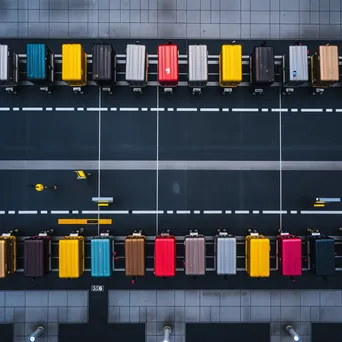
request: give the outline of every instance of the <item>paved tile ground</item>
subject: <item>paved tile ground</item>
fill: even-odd
[[[44,342],[58,342],[58,323],[88,323],[88,291],[7,291],[5,292],[0,292],[0,323],[14,323],[14,330],[15,342],[28,341],[29,336],[40,323],[46,330],[43,338]]]
[[[213,291],[208,290],[144,291],[125,291],[109,291],[109,322],[113,323],[120,322],[137,322],[146,323],[146,342],[157,342],[162,334],[164,324],[169,323],[173,329],[173,342],[185,342],[185,335],[186,323],[207,322],[271,322],[271,342],[284,342],[289,341],[288,336],[284,332],[284,325],[291,323],[302,337],[301,341],[306,342],[311,341],[311,323],[318,322],[342,322],[342,310],[341,291],[268,291],[264,290],[252,291],[241,290]]]
[[[281,38],[286,39],[339,39],[341,35],[341,0],[171,0],[15,0],[1,0],[0,5],[0,37],[43,37],[64,38],[68,37],[119,38],[176,38],[271,39]]]

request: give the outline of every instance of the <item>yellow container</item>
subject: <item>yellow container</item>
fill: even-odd
[[[246,270],[250,277],[270,277],[270,240],[262,235],[253,236],[255,235],[250,235],[245,237],[245,264]]]
[[[0,239],[0,278],[4,278],[9,275],[13,274],[16,270],[16,237],[12,236],[1,236]]]
[[[219,56],[219,79],[220,87],[237,87],[242,80],[242,45],[222,45],[221,52]]]
[[[66,82],[69,85],[75,87],[84,87],[87,83],[87,56],[85,53],[81,44],[62,44],[62,80]]]
[[[80,236],[67,236],[59,241],[59,278],[79,278],[84,271],[84,238]]]

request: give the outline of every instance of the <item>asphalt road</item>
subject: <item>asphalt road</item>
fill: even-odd
[[[51,96],[40,92],[36,87],[26,86],[16,97],[0,92],[0,160],[145,160],[207,160],[212,161],[235,160],[246,161],[290,161],[341,161],[342,139],[338,131],[341,121],[340,87],[328,89],[323,96],[313,96],[307,88],[297,89],[292,96],[282,96],[279,87],[266,88],[264,96],[254,97],[249,87],[238,87],[231,96],[223,96],[218,87],[208,86],[200,97],[192,96],[187,87],[180,86],[172,96],[166,96],[156,86],[148,87],[143,96],[135,95],[128,86],[116,86],[112,95],[101,93],[97,87],[88,86],[83,95],[74,95],[68,86],[56,86]],[[306,228],[320,229],[325,234],[336,235],[340,224],[340,214],[326,214],[300,213],[312,210],[312,202],[317,196],[340,197],[340,171],[243,171],[165,170],[161,171],[121,170],[101,170],[99,179],[97,170],[87,182],[76,181],[72,171],[0,170],[0,213],[0,233],[18,227],[23,235],[37,234],[43,228],[55,228],[59,235],[69,234],[73,227],[57,226],[57,217],[74,217],[97,216],[97,214],[82,214],[84,210],[97,210],[90,197],[97,196],[99,186],[101,196],[113,196],[117,200],[110,210],[129,211],[123,214],[106,215],[113,218],[112,234],[122,236],[141,228],[146,235],[153,235],[167,229],[176,235],[184,235],[194,228],[206,235],[214,235],[218,228],[226,228],[234,235],[244,235],[248,228],[257,228],[260,233],[274,236],[281,225],[293,234],[306,235]],[[48,185],[58,184],[58,191],[37,193],[29,186],[38,182]],[[210,287],[211,276],[194,285],[181,276],[180,287]],[[218,54],[222,41],[201,41],[208,45],[210,55]],[[10,44],[17,53],[25,53],[26,41],[11,40]],[[284,53],[289,42],[269,42],[276,48],[276,54]],[[217,81],[217,64],[209,64],[210,81]],[[243,42],[245,56],[260,42]],[[124,54],[126,41],[114,41],[117,53]],[[47,42],[55,53],[60,53],[62,41]],[[155,54],[158,41],[139,42],[147,44],[149,53]],[[157,285],[156,281],[149,279],[143,286],[175,286],[173,279],[164,285]],[[180,54],[186,54],[186,46],[193,41],[175,41],[179,46]],[[97,226],[86,228],[86,236],[97,235]],[[90,54],[92,41],[83,41],[84,49]],[[186,80],[186,66],[182,64],[180,79]],[[152,63],[150,80],[155,80],[156,65]],[[127,287],[124,275],[115,287]],[[229,286],[241,286],[239,275]],[[341,211],[340,205],[326,207],[330,211]],[[19,214],[23,210],[37,211],[37,214]],[[312,49],[321,42],[311,41],[308,48]],[[118,64],[118,70],[121,74],[124,69],[122,64]],[[50,213],[60,210],[69,212],[65,214]],[[300,286],[311,286],[306,280]],[[340,286],[338,281],[327,286]],[[6,279],[5,287],[13,282]],[[154,211],[150,213],[140,213],[135,211]],[[267,286],[274,287],[273,279]],[[157,216],[156,209],[163,212]],[[259,286],[249,282],[248,286]],[[21,275],[14,275],[13,281]],[[287,286],[285,280],[280,283]]]

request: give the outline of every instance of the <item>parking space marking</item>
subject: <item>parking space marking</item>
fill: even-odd
[[[76,109],[72,107],[56,107],[55,110],[58,111],[73,111]]]
[[[253,212],[251,213],[255,214],[259,214],[261,212],[258,210],[253,210]]]
[[[120,107],[120,109],[118,110],[123,111],[139,111],[139,108],[135,107]]]
[[[249,210],[235,210],[235,214],[249,214]]]
[[[18,214],[36,214],[39,213],[35,210],[20,210],[19,209]]]
[[[321,108],[310,108],[312,109],[308,108],[303,108],[302,107],[301,112],[323,112],[323,109]]]
[[[179,214],[191,214],[191,211],[189,210],[177,210],[176,213]]]
[[[232,108],[232,112],[257,112],[260,110],[257,108]]]
[[[191,112],[197,111],[197,108],[176,108],[176,111],[180,111]]]
[[[23,107],[22,110],[25,111],[41,111],[44,109],[41,107]]]
[[[11,109],[8,107],[0,107],[0,111],[8,111]]]
[[[285,210],[265,210],[261,212],[264,214],[287,214],[287,211]]]
[[[53,210],[52,209],[51,214],[69,214],[71,213],[67,210]]]

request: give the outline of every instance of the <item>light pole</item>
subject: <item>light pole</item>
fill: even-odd
[[[164,329],[164,337],[163,342],[170,342],[170,338],[171,328],[169,326],[165,326]]]
[[[31,335],[29,339],[30,342],[35,342],[38,337],[42,336],[44,332],[44,328],[42,326],[38,326],[38,327]]]
[[[300,337],[299,336],[296,332],[291,325],[287,325],[286,328],[285,328],[288,333],[293,339],[293,340],[297,342],[298,341],[300,341]]]

